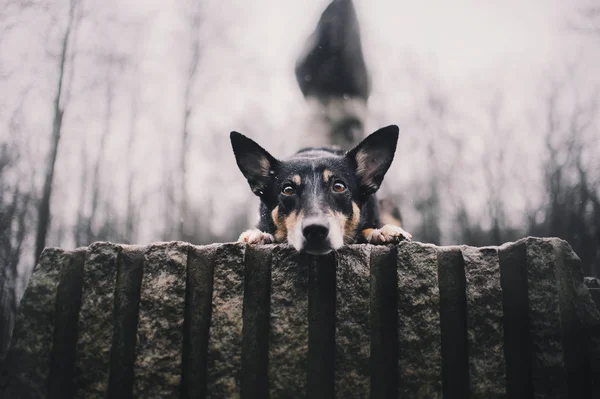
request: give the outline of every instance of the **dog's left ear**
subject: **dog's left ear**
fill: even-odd
[[[396,125],[391,125],[378,130],[367,137],[353,149],[347,153],[346,157],[356,165],[356,173],[360,181],[360,189],[361,195],[366,196],[373,194],[378,190],[393,160],[397,144],[399,129]]]
[[[230,133],[230,138],[234,154],[239,168],[247,180],[253,192],[258,196],[263,195],[270,180],[270,171],[280,163],[257,143],[240,133],[234,131]]]

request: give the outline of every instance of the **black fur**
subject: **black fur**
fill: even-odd
[[[345,243],[364,242],[361,232],[365,229],[376,228],[380,225],[378,204],[374,196],[393,160],[398,138],[398,127],[393,125],[381,129],[369,136],[353,149],[347,152],[338,149],[322,148],[312,148],[302,149],[289,159],[282,161],[274,157],[252,140],[237,132],[232,132],[230,138],[238,166],[246,178],[253,192],[260,197],[260,221],[257,227],[263,232],[275,235],[278,229],[277,222],[271,215],[276,207],[280,222],[290,215],[296,215],[301,211],[305,218],[315,215],[335,214],[342,215],[350,221],[353,216],[353,202],[360,210],[360,218],[350,238],[346,233]],[[341,187],[337,184],[341,183],[346,189],[341,192],[336,192]],[[284,191],[285,186],[292,186]]]

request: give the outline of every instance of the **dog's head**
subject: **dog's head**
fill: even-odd
[[[370,135],[353,149],[345,153],[327,149],[307,149],[299,152],[288,160],[282,161],[275,158],[255,142],[240,133],[232,132],[230,136],[237,163],[254,193],[259,196],[263,204],[261,218],[269,218],[268,223],[274,227],[276,242],[289,242],[299,251],[314,254],[326,254],[354,241],[361,218],[361,209],[371,195],[378,190],[393,159],[398,138],[398,127],[393,125],[381,129]]]

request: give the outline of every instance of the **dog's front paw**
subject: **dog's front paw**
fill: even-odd
[[[403,240],[410,240],[412,237],[412,235],[404,230],[400,227],[388,224],[379,229],[368,229],[364,231],[366,240],[370,244],[378,245],[391,243],[393,244],[398,243]]]
[[[238,242],[245,242],[249,244],[256,244],[260,245],[265,244],[269,244],[274,242],[274,238],[271,234],[263,232],[257,229],[252,229],[246,231],[242,233],[238,239]]]

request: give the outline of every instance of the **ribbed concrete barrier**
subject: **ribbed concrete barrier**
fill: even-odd
[[[579,260],[564,240],[529,238],[499,247],[439,247],[413,242],[387,247],[353,245],[327,256],[302,255],[285,246],[254,247],[237,244],[194,246],[180,242],[133,246],[99,243],[72,251],[46,249],[24,295],[4,371],[8,377],[2,391],[5,398],[170,398],[268,398],[443,398],[600,398],[600,316],[581,274]]]

